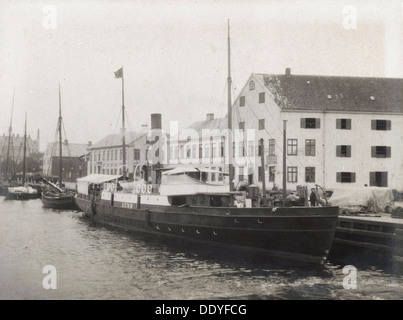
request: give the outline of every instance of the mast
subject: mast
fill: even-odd
[[[10,122],[9,131],[8,142],[6,160],[6,166],[5,177],[7,180],[8,176],[9,158],[11,141],[12,129],[12,122],[14,103],[15,94],[15,90],[14,88],[12,103],[11,117]]]
[[[123,65],[122,67],[122,150],[123,156],[122,154],[123,166],[123,180],[126,180],[126,156],[125,137],[125,115],[124,96],[124,82],[123,69]]]
[[[23,169],[22,184],[25,184],[26,166],[26,140],[27,122],[27,113],[25,113],[25,124],[24,137],[24,141],[23,158]]]
[[[61,101],[60,82],[59,85],[59,114],[58,123],[59,141],[59,173],[60,189],[62,186],[62,122],[61,105]]]
[[[233,166],[233,143],[232,120],[232,113],[231,90],[231,82],[232,84],[231,76],[230,53],[230,27],[229,18],[228,21],[228,76],[227,80],[228,84],[227,83],[228,89],[228,154],[229,160],[228,158],[229,170],[229,187],[230,191],[234,191],[234,184],[233,179],[234,181]]]
[[[285,199],[287,195],[286,190],[286,154],[287,150],[286,137],[286,124],[287,120],[283,120],[283,193],[282,191],[284,200]]]
[[[263,198],[266,198],[266,186],[265,173],[265,169],[264,152],[264,139],[262,138],[260,139],[261,153],[261,170],[262,188]]]

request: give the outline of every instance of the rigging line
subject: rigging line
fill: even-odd
[[[221,96],[221,100],[219,106],[218,108],[217,106],[217,115],[220,119],[220,120],[217,124],[216,129],[218,129],[221,122],[223,120],[225,111],[223,110],[227,109],[224,107],[225,99],[225,95],[227,88],[227,82],[226,80]],[[220,112],[221,111],[223,112]]]
[[[121,107],[119,113],[119,114],[117,118],[115,126],[113,130],[113,132],[117,132],[117,128],[119,123],[122,112]]]
[[[68,141],[65,128],[64,125],[64,123],[62,123],[63,132],[64,132],[65,141],[67,142],[66,145],[68,157],[71,157],[70,150],[68,143]]]
[[[207,102],[209,106],[213,104],[213,100],[215,100],[214,96],[216,95],[213,93],[217,91],[214,89],[218,88],[218,86],[219,78],[217,77],[216,76],[213,85],[210,87],[209,98],[208,100],[207,98]],[[223,54],[219,55],[218,64],[217,68],[216,69],[218,74],[219,69],[220,70],[222,70],[223,57],[224,57],[223,51],[220,52]]]

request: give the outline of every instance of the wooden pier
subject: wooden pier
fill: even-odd
[[[383,213],[364,213],[356,215],[340,215],[335,235],[329,257],[329,260],[337,261],[346,265],[348,264],[373,265],[382,265],[392,268],[395,272],[403,273],[403,219],[391,217],[391,214]]]

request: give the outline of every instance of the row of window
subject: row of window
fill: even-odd
[[[369,173],[369,186],[388,187],[388,172],[375,171]],[[355,172],[336,172],[336,182],[343,183],[356,183],[356,176]],[[298,183],[298,167],[292,166],[287,166],[287,183]],[[305,167],[305,183],[315,183],[316,177],[315,167]],[[275,178],[275,166],[269,166],[269,182],[274,182]],[[262,180],[262,169],[261,165],[258,169],[258,181],[261,182]],[[239,181],[243,181],[244,177],[243,174],[243,167],[239,172]]]
[[[320,118],[301,118],[300,120],[301,124],[301,128],[308,129],[320,129]],[[371,120],[371,129],[373,130],[384,131],[391,130],[391,120]],[[336,129],[351,130],[351,119],[336,119]],[[258,119],[258,130],[265,130],[265,119]],[[245,130],[245,121],[241,121],[239,124],[239,129]]]
[[[117,149],[113,150],[109,150],[97,151],[92,154],[92,160],[95,161],[107,161],[122,160],[123,150],[121,149]],[[134,149],[133,153],[134,159],[135,160],[140,160],[140,149]],[[126,157],[127,159],[128,152],[126,149]]]
[[[180,154],[178,146],[170,146],[170,159],[199,158],[203,158],[203,153],[202,146],[200,143],[198,151],[196,145],[180,146]],[[225,148],[224,145],[224,141],[219,143],[215,143],[205,144],[204,149],[204,158],[211,158],[224,157]],[[261,156],[261,147],[260,143],[256,148],[254,141],[250,141],[247,146],[247,154],[245,147],[244,142],[239,142],[238,151],[238,156],[242,157],[247,155],[250,156]],[[371,157],[376,158],[391,158],[391,146],[371,146]],[[287,156],[298,156],[298,139],[287,139]],[[316,156],[316,139],[305,139],[305,156]],[[351,157],[351,145],[336,145],[336,157]],[[275,156],[275,139],[269,139],[268,152],[269,156]],[[235,146],[233,146],[233,153],[235,156]],[[139,158],[139,150],[137,156]]]
[[[371,120],[371,130],[377,130],[382,131],[391,130],[391,120],[375,119],[377,120]],[[320,128],[320,119],[318,118],[301,118],[300,121],[300,126],[301,128],[310,129],[316,129]],[[351,130],[352,126],[352,120],[350,119],[336,119],[336,129],[349,130]]]

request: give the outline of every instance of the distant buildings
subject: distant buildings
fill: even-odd
[[[90,156],[89,154],[88,171],[89,174],[108,174],[115,175],[123,173],[123,161],[122,134],[110,134],[89,148]],[[146,155],[146,142],[147,138],[146,129],[142,132],[126,132],[125,139],[125,143],[126,161],[128,173],[132,176],[136,165],[140,163],[145,163]]]
[[[66,139],[62,144],[62,181],[74,182],[78,178],[87,175],[87,159],[88,149],[91,145],[91,143],[85,144],[77,144],[69,143]],[[55,178],[59,176],[60,161],[59,152],[59,145],[58,141],[53,143],[48,143],[43,159],[43,175],[46,177],[53,177]]]
[[[24,135],[12,134],[11,137],[3,133],[0,137],[0,159],[1,173],[5,174],[7,170],[7,175],[10,176],[21,171],[22,173],[22,167],[24,147]],[[36,137],[38,138],[34,139],[29,135],[27,136],[26,147],[26,155],[27,159],[32,157],[35,158],[35,164],[39,154],[39,129]],[[30,167],[26,169],[29,170],[35,169],[37,173],[42,169],[37,166],[32,168]],[[27,163],[27,167],[31,165],[31,162]],[[8,154],[8,160],[6,159]]]

